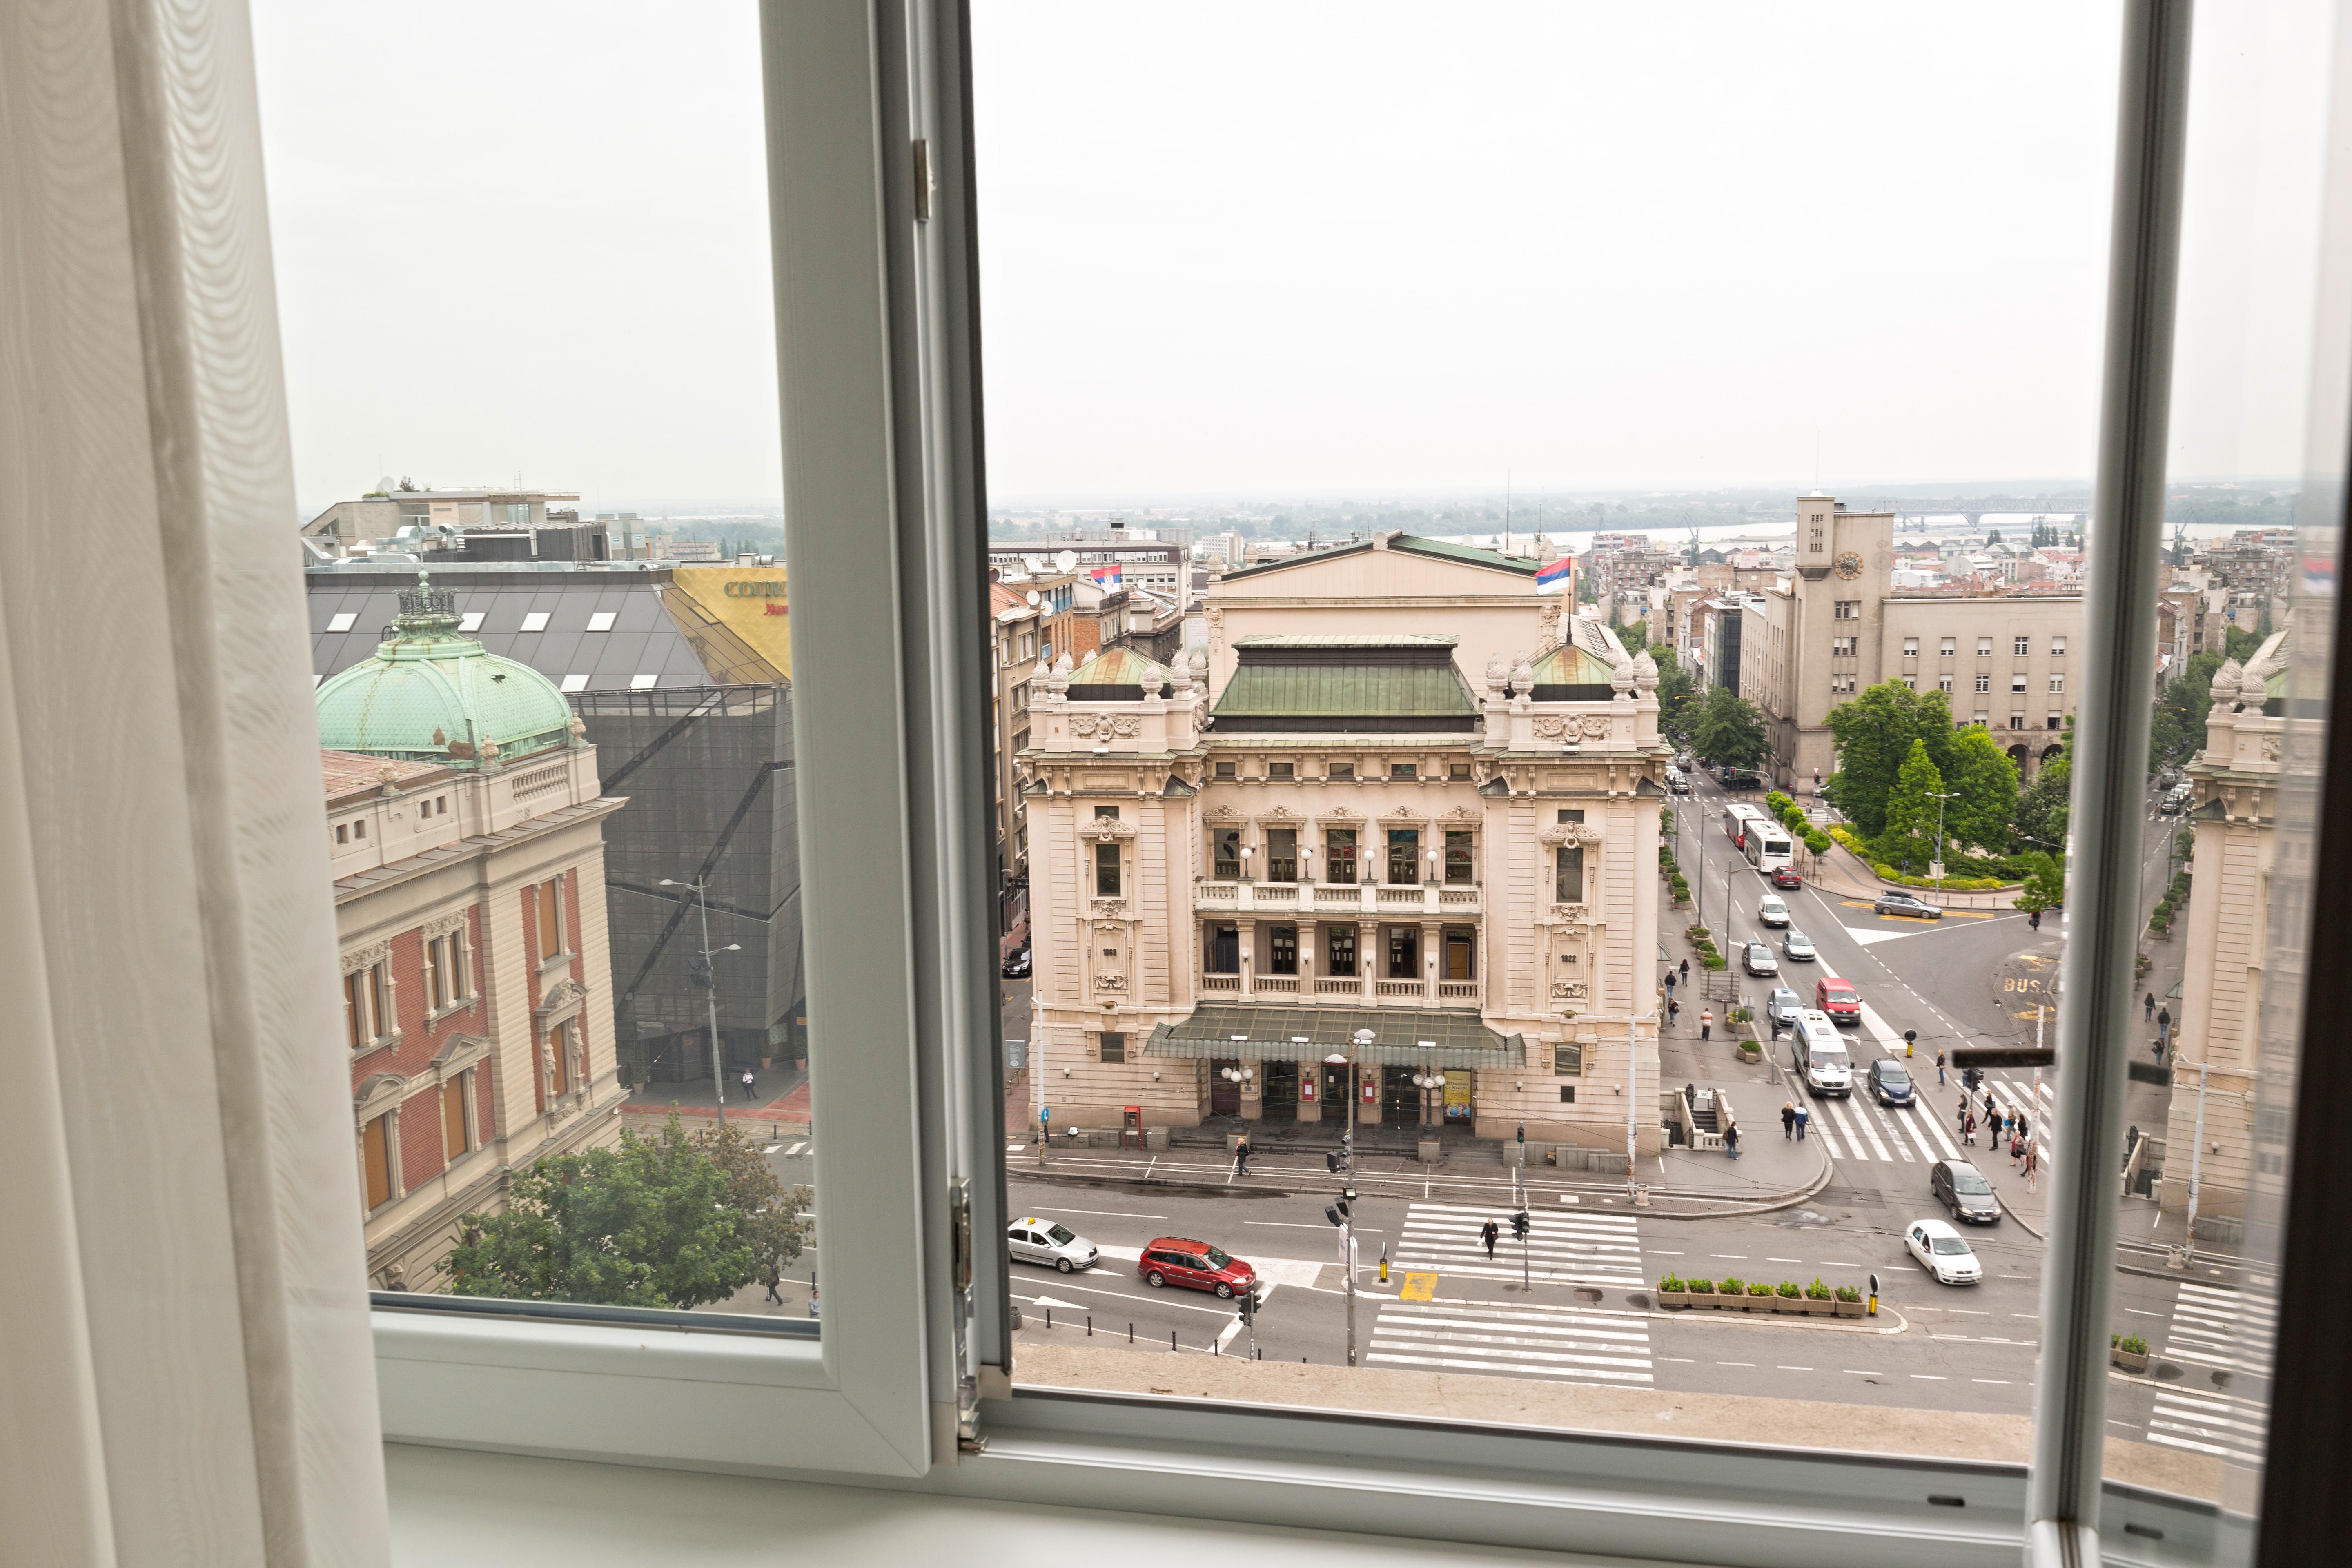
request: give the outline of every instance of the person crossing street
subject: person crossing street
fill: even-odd
[[[1495,1220],[1489,1219],[1482,1225],[1479,1234],[1490,1261],[1494,1260],[1496,1249],[1499,1236],[1499,1226]]]

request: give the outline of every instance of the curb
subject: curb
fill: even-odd
[[[1156,1193],[1236,1198],[1257,1198],[1327,1195],[1326,1184],[1267,1185],[1265,1173],[1252,1177],[1250,1185],[1171,1179],[1158,1179],[1007,1167],[1007,1178],[1037,1180],[1057,1184]],[[1652,1192],[1653,1203],[1722,1204],[1726,1206],[1672,1213],[1651,1206],[1640,1211],[1651,1218],[1676,1221],[1733,1217],[1777,1211],[1810,1200],[1828,1184],[1835,1171],[1829,1166],[1807,1187],[1755,1200],[1718,1200],[1697,1194]],[[1354,1180],[1413,1180],[1410,1173],[1358,1173]],[[1578,1190],[1612,1196],[1622,1195],[1623,1188],[1612,1185]]]

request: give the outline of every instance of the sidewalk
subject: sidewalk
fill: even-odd
[[[730,1085],[725,1111],[728,1122],[752,1125],[762,1136],[807,1135],[811,1121],[810,1090],[806,1072],[782,1068],[763,1070],[755,1075],[753,1100],[739,1101],[740,1085]],[[714,1123],[719,1111],[711,1080],[705,1078],[678,1082],[643,1084],[621,1106],[625,1124],[644,1131],[658,1127],[675,1110],[690,1129]]]

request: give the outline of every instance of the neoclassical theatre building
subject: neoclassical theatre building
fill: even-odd
[[[1528,651],[1491,655],[1474,683],[1456,664],[1457,637],[1441,632],[1266,634],[1234,638],[1221,690],[1199,649],[1166,668],[1123,648],[1058,664],[1043,682],[1024,766],[1031,836],[1034,988],[1031,1120],[1056,1127],[1194,1126],[1213,1115],[1318,1123],[1354,1110],[1360,1124],[1406,1128],[1434,1121],[1459,1134],[1623,1149],[1631,1117],[1645,1152],[1657,1145],[1657,859],[1665,750],[1657,738],[1656,668],[1591,622],[1528,594]]]

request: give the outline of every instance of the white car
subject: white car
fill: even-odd
[[[1743,965],[1749,975],[1776,975],[1779,972],[1779,964],[1769,945],[1760,941],[1752,941],[1746,944],[1743,954]]]
[[[1804,1010],[1801,999],[1795,991],[1785,986],[1776,988],[1771,994],[1766,1005],[1768,1016],[1784,1026],[1792,1025]]]
[[[1013,1221],[1007,1228],[1008,1248],[1013,1260],[1050,1266],[1066,1274],[1096,1266],[1100,1257],[1096,1246],[1062,1225],[1034,1215]]]
[[[1906,1229],[1905,1245],[1913,1258],[1940,1282],[1947,1285],[1980,1282],[1984,1271],[1965,1238],[1949,1224],[1940,1219],[1916,1220]]]
[[[1776,895],[1767,895],[1759,900],[1757,917],[1765,927],[1780,928],[1790,926],[1791,917],[1785,900]]]

